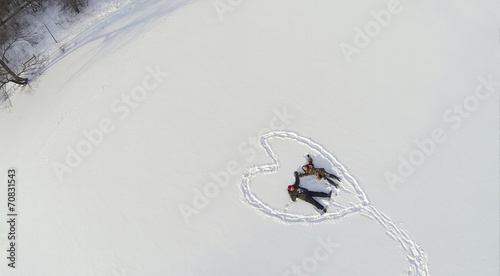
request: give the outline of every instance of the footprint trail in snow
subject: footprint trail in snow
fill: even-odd
[[[427,261],[427,257],[421,246],[412,240],[408,233],[403,229],[399,227],[386,215],[378,210],[369,200],[357,181],[337,159],[321,145],[308,138],[301,136],[297,133],[288,131],[273,131],[262,135],[260,141],[261,145],[273,162],[251,167],[245,171],[240,184],[245,202],[263,214],[285,223],[305,223],[338,222],[348,216],[358,214],[376,222],[385,228],[387,234],[392,240],[396,241],[399,245],[406,253],[406,258],[410,265],[407,275],[426,276],[430,275]],[[268,142],[274,139],[291,140],[306,146],[319,157],[329,162],[332,168],[342,179],[340,190],[341,194],[350,194],[352,198],[357,198],[356,202],[343,203],[343,204],[332,202],[328,212],[323,215],[315,214],[310,215],[297,213],[293,213],[273,207],[260,199],[251,189],[252,179],[260,175],[267,174],[273,174],[279,169],[280,165],[279,159]]]

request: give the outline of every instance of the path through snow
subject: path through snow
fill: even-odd
[[[405,250],[410,267],[407,275],[426,276],[430,275],[427,261],[427,257],[422,247],[411,239],[408,233],[403,229],[399,227],[386,215],[378,210],[370,201],[356,180],[336,158],[321,145],[308,138],[302,136],[297,133],[289,131],[273,131],[262,135],[260,141],[261,145],[268,156],[272,159],[272,163],[264,164],[248,168],[244,174],[241,181],[241,186],[244,201],[266,216],[269,216],[281,222],[290,223],[306,223],[337,222],[350,215],[359,214],[371,220],[375,221],[385,228],[387,235],[394,240]],[[276,173],[280,166],[280,161],[270,145],[270,141],[274,139],[286,139],[295,141],[310,148],[312,152],[317,154],[331,164],[331,170],[336,171],[342,179],[340,190],[340,197],[343,194],[353,194],[360,201],[342,205],[331,201],[331,205],[337,207],[336,210],[329,211],[323,215],[308,215],[297,213],[293,213],[275,208],[264,202],[252,191],[251,187],[252,179],[260,175]]]

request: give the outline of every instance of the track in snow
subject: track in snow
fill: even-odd
[[[268,156],[272,159],[272,163],[264,164],[248,168],[245,172],[240,183],[243,195],[243,200],[260,212],[281,222],[290,223],[307,223],[336,222],[348,216],[358,214],[375,221],[386,229],[386,234],[400,245],[405,250],[407,259],[410,264],[408,275],[422,276],[426,276],[430,275],[427,261],[427,257],[422,247],[413,241],[405,230],[394,224],[390,218],[372,205],[364,192],[356,180],[338,160],[321,145],[308,138],[301,136],[297,133],[288,131],[273,131],[262,135],[260,141],[261,145]],[[260,199],[252,192],[251,187],[252,179],[259,175],[275,173],[279,169],[280,165],[278,157],[272,149],[268,142],[273,139],[286,139],[295,141],[308,147],[330,163],[332,168],[337,172],[342,179],[340,188],[341,192],[353,194],[360,202],[350,202],[348,206],[335,203],[331,204],[338,208],[322,215],[308,215],[296,213],[292,213],[274,208],[264,202]]]

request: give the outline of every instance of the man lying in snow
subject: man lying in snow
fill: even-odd
[[[319,202],[314,199],[313,197],[331,197],[332,192],[329,193],[319,192],[310,191],[307,189],[300,187],[300,182],[299,175],[297,171],[296,170],[294,174],[295,176],[295,181],[294,185],[289,185],[288,188],[288,192],[293,202],[294,201],[295,202],[297,198],[301,199],[307,202],[312,204],[318,209],[324,213],[321,214],[323,214],[327,211],[326,207],[322,206]]]
[[[313,163],[313,161],[309,154],[307,156],[308,160],[308,164],[303,166],[302,168],[304,171],[304,173],[299,174],[299,177],[310,175],[314,175],[319,179],[324,179],[330,184],[338,188],[338,184],[334,182],[330,179],[327,177],[331,177],[335,179],[340,182],[341,181],[339,177],[333,174],[329,173],[323,168],[316,168]]]

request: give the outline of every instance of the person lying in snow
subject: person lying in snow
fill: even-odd
[[[322,205],[316,200],[312,197],[331,197],[332,192],[328,193],[320,192],[309,191],[309,190],[299,186],[300,184],[300,180],[299,175],[297,171],[294,172],[295,178],[295,182],[293,185],[289,185],[288,188],[288,192],[293,202],[294,201],[295,202],[297,198],[301,199],[313,205],[318,209],[324,213],[321,214],[323,214],[327,211],[325,206]]]
[[[335,179],[340,182],[341,180],[339,177],[333,174],[329,173],[323,168],[316,168],[313,163],[313,161],[309,154],[307,156],[308,160],[308,164],[303,166],[302,168],[304,171],[304,173],[299,174],[299,177],[301,177],[309,175],[314,175],[319,179],[324,179],[330,184],[338,188],[338,184],[333,181],[329,178],[327,177],[331,177]]]

